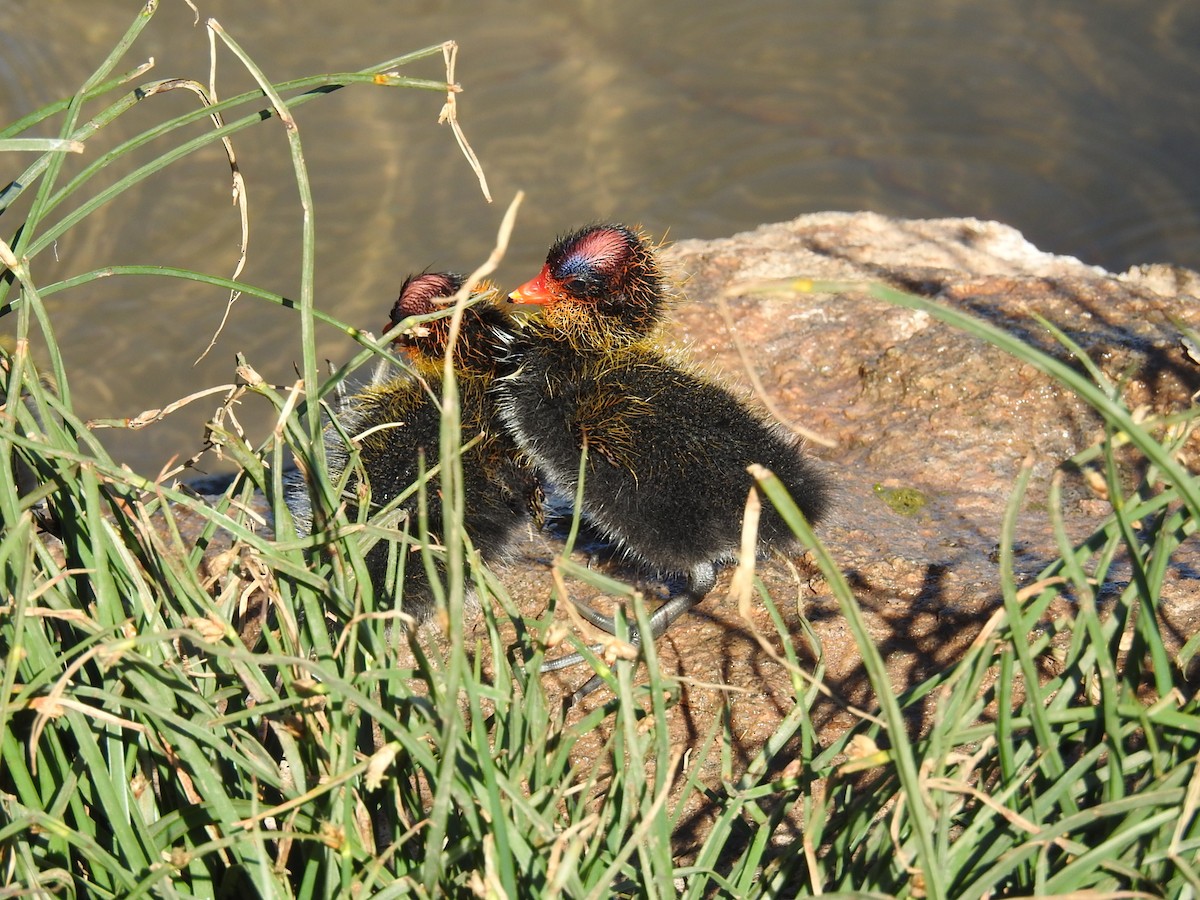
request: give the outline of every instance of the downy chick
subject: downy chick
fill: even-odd
[[[530,519],[539,494],[536,475],[496,419],[489,390],[496,371],[495,361],[508,334],[507,316],[490,305],[477,303],[465,309],[452,357],[458,385],[461,425],[462,459],[466,535],[485,560],[503,559]],[[414,486],[422,472],[438,464],[441,427],[444,357],[449,343],[449,317],[419,323],[394,340],[410,357],[414,374],[390,368],[376,374],[371,383],[342,401],[336,413],[338,422],[357,448],[357,462],[365,476],[372,509],[381,508]],[[415,489],[399,506],[405,517],[397,526],[413,541],[404,560],[402,586],[388,580],[388,541],[380,541],[367,553],[366,564],[377,597],[402,596],[402,608],[419,622],[427,619],[434,607],[434,598],[419,549],[418,494]],[[463,284],[461,276],[445,273],[424,273],[408,277],[392,310],[388,329],[409,317],[426,315],[440,311]],[[435,476],[425,484],[427,529],[430,542],[440,542],[443,532],[443,512],[439,478]],[[332,425],[325,432],[330,481],[340,479],[352,458],[349,449]],[[312,528],[311,504],[305,484],[296,482],[287,499],[299,531],[306,535]],[[350,476],[346,493],[351,518],[356,514],[360,486],[356,475]]]
[[[575,496],[583,451],[587,448],[581,515],[628,557],[659,576],[684,575],[687,587],[654,612],[651,622],[655,637],[712,589],[717,568],[737,560],[745,501],[753,480],[745,468],[756,462],[776,473],[810,523],[819,519],[828,507],[829,490],[820,469],[796,440],[723,387],[672,362],[656,346],[651,336],[671,297],[653,250],[642,234],[620,225],[597,225],[573,232],[555,241],[539,274],[510,295],[511,302],[541,306],[543,314],[520,333],[508,337],[510,372],[494,383],[501,417],[511,436],[556,491]],[[773,507],[762,511],[758,536],[758,552],[798,550],[796,538]],[[592,615],[593,622],[611,631],[611,619]]]

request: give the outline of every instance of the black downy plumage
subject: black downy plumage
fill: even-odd
[[[796,439],[749,408],[730,391],[678,365],[655,346],[652,334],[670,296],[653,250],[640,233],[619,225],[590,226],[562,237],[552,247],[541,273],[509,295],[514,303],[541,305],[542,315],[509,341],[509,364],[516,369],[495,381],[500,417],[520,448],[528,453],[550,486],[570,497],[575,495],[583,450],[587,450],[581,514],[632,560],[660,576],[685,575],[687,588],[657,609],[651,620],[654,637],[713,588],[717,567],[735,561],[740,547],[742,514],[752,481],[746,466],[756,462],[776,473],[810,523],[827,510],[829,491],[820,469]],[[796,539],[773,507],[762,510],[758,538],[758,551],[797,549]],[[592,614],[593,622],[611,631],[611,620]]]
[[[530,520],[539,493],[536,475],[496,420],[490,390],[500,344],[509,327],[507,317],[492,305],[477,303],[465,309],[453,356],[461,414],[462,445],[476,441],[463,452],[464,530],[483,559],[502,559]],[[394,339],[412,361],[412,372],[385,367],[362,389],[342,401],[336,415],[340,426],[357,446],[358,463],[365,475],[372,509],[381,508],[414,485],[423,471],[437,464],[439,456],[443,362],[449,336],[448,317],[419,323]],[[366,563],[377,598],[402,593],[402,608],[419,622],[429,617],[434,604],[428,577],[419,552],[418,495],[416,490],[400,504],[405,518],[398,525],[412,540],[404,565],[402,587],[388,583],[388,542],[381,541],[367,553]],[[392,310],[388,329],[409,317],[427,315],[446,308],[438,299],[452,297],[462,285],[461,275],[425,273],[408,277]],[[332,426],[327,430],[326,449],[330,481],[340,479],[351,459],[346,443]],[[426,484],[427,533],[431,541],[440,541],[444,514],[436,476]],[[301,534],[312,528],[311,502],[304,483],[294,483],[287,500]],[[352,475],[346,493],[351,515],[356,514],[361,487]]]

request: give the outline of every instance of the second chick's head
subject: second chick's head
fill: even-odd
[[[442,363],[449,344],[451,323],[450,301],[463,285],[464,277],[454,273],[427,272],[408,276],[402,286],[399,297],[393,306],[385,332],[409,317],[422,317],[441,312],[443,316],[418,323],[398,335],[393,342],[406,351],[418,366]],[[454,350],[454,367],[461,374],[490,374],[494,372],[504,335],[510,327],[507,315],[489,303],[477,302],[465,309]],[[473,298],[492,291],[491,285],[482,282],[473,293]]]

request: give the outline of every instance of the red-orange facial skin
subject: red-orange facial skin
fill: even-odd
[[[548,283],[553,280],[548,266],[544,265],[538,275],[509,294],[509,298],[511,302],[524,305],[549,305],[560,299],[555,297]]]
[[[577,350],[603,349],[622,342],[615,339],[615,333],[603,327],[598,317],[595,303],[588,298],[574,295],[561,280],[555,278],[547,266],[543,266],[540,274],[508,295],[513,303],[540,307],[539,326],[557,338],[565,340]]]

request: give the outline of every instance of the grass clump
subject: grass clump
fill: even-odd
[[[499,581],[474,561],[461,533],[461,478],[453,380],[445,400],[444,440],[427,489],[442,491],[447,575],[437,598],[447,641],[437,654],[402,628],[390,598],[373,597],[363,558],[372,541],[400,536],[388,510],[349,518],[324,473],[321,402],[360,365],[389,351],[319,310],[311,292],[315,232],[299,129],[286,127],[305,223],[300,297],[287,299],[223,275],[150,266],[110,268],[39,286],[28,263],[98,206],[198,147],[288,115],[286,110],[352,82],[450,89],[395,74],[397,66],[447,50],[440,45],[361,71],[272,84],[216,22],[213,30],[262,88],[162,123],[105,156],[111,160],[144,145],[170,145],[151,162],[103,191],[87,194],[92,166],[62,184],[62,156],[156,92],[112,74],[155,8],[151,3],[81,91],[0,131],[0,148],[40,154],[3,194],[3,206],[33,190],[28,214],[0,249],[0,304],[17,319],[17,343],[2,354],[5,406],[0,421],[0,667],[0,893],[134,898],[138,896],[771,896],[807,894],[957,898],[1041,895],[1195,896],[1199,887],[1200,719],[1185,675],[1200,638],[1171,654],[1157,624],[1160,589],[1175,548],[1196,529],[1200,486],[1177,458],[1195,423],[1191,414],[1151,423],[1130,415],[1116,388],[1083,357],[1072,367],[982,322],[932,302],[876,286],[788,283],[763,289],[863,291],[921,309],[1034,365],[1092,405],[1106,425],[1106,440],[1077,459],[1102,471],[1113,511],[1086,542],[1070,543],[1053,493],[1050,498],[1062,554],[1035,583],[1018,588],[1011,563],[1013,529],[1030,471],[1018,478],[1001,543],[1003,604],[956,667],[897,695],[845,578],[768,472],[758,472],[762,489],[812,549],[841,606],[879,698],[879,710],[824,747],[811,717],[822,696],[823,667],[816,632],[801,635],[818,661],[809,672],[762,582],[745,581],[745,601],[764,603],[776,623],[780,662],[794,672],[794,706],[743,771],[734,773],[728,720],[717,715],[688,758],[671,742],[668,718],[680,695],[647,648],[646,684],[627,661],[606,670],[614,698],[576,721],[550,705],[537,673],[544,623],[523,618]],[[158,275],[206,282],[296,309],[303,340],[302,380],[290,388],[266,384],[244,360],[210,429],[210,440],[238,469],[221,495],[208,497],[115,464],[76,413],[43,298],[112,275]],[[309,475],[319,516],[315,535],[293,538],[281,473],[293,456]],[[322,383],[312,337],[315,319],[332,323],[363,343],[362,353]],[[259,446],[247,444],[232,414],[233,402],[251,395],[272,406],[278,426]],[[649,626],[640,595],[562,557],[556,571],[627,598],[643,633]],[[713,824],[684,858],[673,840],[688,804],[702,800]],[[480,599],[486,640],[468,646],[461,624],[469,586]],[[1117,459],[1132,448],[1145,461],[1137,485],[1123,483]],[[932,698],[938,712],[927,734],[914,733],[907,716]],[[171,146],[176,128],[215,115],[211,132]],[[58,122],[60,139],[34,141],[17,136],[42,122]],[[1046,626],[1051,601],[1068,594],[1075,614]],[[701,760],[722,759],[722,782],[700,784]],[[573,751],[598,734],[602,752],[588,760]],[[802,822],[800,841],[780,844],[788,821]],[[51,361],[44,377],[32,365],[34,345]]]

